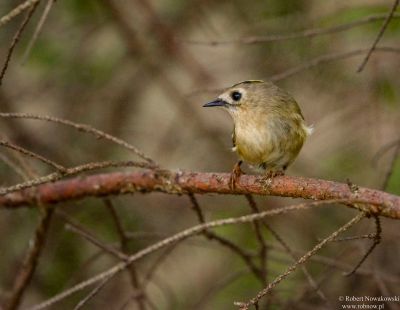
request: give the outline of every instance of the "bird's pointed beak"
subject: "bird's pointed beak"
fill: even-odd
[[[228,104],[227,102],[221,99],[217,99],[215,100],[205,104],[205,105],[202,106],[204,107],[211,107],[220,106],[224,106]]]

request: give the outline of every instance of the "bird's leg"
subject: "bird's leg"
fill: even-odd
[[[243,161],[241,160],[239,160],[234,166],[234,167],[231,173],[230,180],[230,189],[233,190],[235,189],[237,180],[239,179],[242,174],[244,174],[242,170],[241,169],[241,165]]]

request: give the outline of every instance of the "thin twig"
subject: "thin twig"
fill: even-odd
[[[20,14],[27,9],[31,8],[32,6],[36,5],[41,1],[39,0],[28,0],[23,3],[19,5],[7,14],[0,18],[0,27],[4,26],[6,24],[12,20],[14,18]]]
[[[75,233],[82,237],[86,240],[93,244],[97,247],[110,254],[120,260],[125,261],[128,259],[128,256],[114,248],[108,245],[104,242],[95,237],[93,233],[90,232],[85,228],[63,212],[58,212],[62,217],[67,223],[67,225],[65,225],[65,229]]]
[[[324,256],[320,255],[315,255],[309,260],[326,266],[330,266],[343,271],[347,271],[355,267],[349,264],[341,262],[339,260]],[[384,280],[391,283],[400,284],[400,280],[397,276],[393,275],[384,274],[381,275]],[[369,269],[359,268],[356,272],[356,274],[362,276],[369,277],[373,276],[374,272]],[[283,248],[272,244],[268,244],[268,247],[272,250],[280,252],[288,252]],[[293,251],[296,255],[300,255],[304,254],[304,251],[294,250]]]
[[[258,293],[255,297],[244,303],[240,302],[235,302],[236,307],[237,305],[242,310],[247,310],[250,306],[258,304],[261,298],[262,298],[267,294],[278,284],[284,279],[288,276],[302,264],[309,260],[310,257],[312,256],[322,248],[328,243],[342,233],[357,223],[366,216],[364,212],[360,212],[359,214],[343,226],[319,243],[311,250],[299,259],[296,263],[292,265],[283,273],[276,278],[265,288]]]
[[[218,220],[194,226],[172,236],[164,239],[152,245],[141,250],[135,254],[129,257],[128,262],[119,263],[106,271],[101,273],[74,286],[41,303],[29,308],[31,310],[39,310],[49,307],[71,295],[108,277],[115,275],[124,270],[132,263],[160,249],[200,233],[208,229],[229,225],[234,225],[239,224],[250,223],[268,216],[274,216],[287,213],[293,211],[303,210],[318,206],[326,205],[332,201],[319,201],[317,202],[305,203],[261,212],[256,214],[252,214],[240,217]]]
[[[279,73],[272,76],[270,78],[271,81],[279,81],[285,79],[303,71],[310,69],[319,65],[325,63],[348,58],[361,55],[368,52],[370,49],[358,49],[346,52],[338,52],[322,55],[315,58],[309,61]],[[376,47],[374,51],[393,53],[400,54],[400,48],[390,47]]]
[[[298,259],[295,252],[289,247],[289,246],[281,236],[267,223],[263,220],[261,223],[268,229],[276,240],[280,243],[283,248],[289,255],[293,260],[295,263]],[[305,265],[302,265],[301,268],[302,271],[310,285],[315,291],[320,298],[326,303],[328,304],[328,300],[325,295],[321,290],[309,271]]]
[[[13,287],[10,298],[5,306],[5,310],[12,310],[17,309],[22,299],[24,293],[32,278],[35,271],[37,267],[40,255],[44,247],[51,221],[53,213],[53,209],[45,207],[41,210],[43,210],[43,214],[37,227],[32,241],[30,244],[28,252],[25,257],[21,267],[17,273],[15,278]]]
[[[0,113],[0,117],[7,118],[12,118],[29,119],[46,121],[64,125],[71,127],[83,132],[89,133],[95,136],[96,138],[108,140],[129,150],[152,165],[156,166],[155,162],[151,158],[147,157],[144,153],[134,146],[118,138],[104,132],[86,124],[76,123],[69,120],[48,116],[31,114],[27,113]]]
[[[39,3],[39,1],[35,1],[32,5],[27,7],[31,7],[30,8],[25,18],[21,24],[13,38],[12,42],[8,50],[7,54],[6,59],[0,73],[0,86],[1,86],[10,61],[13,53],[14,49],[19,41],[24,30],[34,13],[36,8]],[[1,25],[1,20],[0,22],[0,27]]]
[[[324,35],[331,34],[344,31],[360,26],[374,22],[384,19],[387,19],[387,14],[378,14],[365,17],[358,20],[347,23],[326,28],[318,28],[308,29],[301,31],[292,33],[284,34],[277,34],[262,36],[253,36],[240,38],[235,40],[217,41],[202,41],[186,40],[182,40],[183,43],[199,45],[205,45],[214,46],[236,44],[245,44],[249,45],[263,43],[292,40],[294,39],[311,38],[318,36]],[[400,14],[393,14],[393,18],[400,18]]]
[[[341,242],[357,240],[362,239],[374,239],[376,234],[375,233],[371,234],[373,233],[369,234],[368,234],[356,236],[352,236],[340,238],[335,238],[337,239],[332,240],[332,242]]]
[[[265,274],[254,264],[252,254],[248,253],[243,249],[239,246],[231,241],[218,235],[214,232],[205,229],[202,233],[204,236],[210,240],[213,240],[218,242],[225,247],[229,249],[234,253],[241,257],[244,262],[257,279],[259,279],[263,284],[265,281]],[[197,199],[193,193],[189,193],[188,195],[192,204],[192,208],[195,212],[201,225],[206,223],[205,218]]]
[[[393,17],[394,13],[396,9],[399,4],[400,0],[394,0],[392,7],[383,24],[377,36],[367,54],[360,65],[357,70],[358,73],[362,71],[366,65],[370,57],[376,48],[378,43],[382,37],[388,25]]]
[[[347,277],[353,275],[364,262],[367,258],[381,241],[381,236],[382,230],[379,216],[374,216],[375,223],[376,229],[375,235],[373,239],[373,243],[354,268],[349,272],[344,275],[347,276]]]
[[[400,154],[400,141],[397,141],[396,147],[395,148],[394,153],[392,157],[387,171],[385,175],[382,187],[383,190],[386,190],[388,186],[390,180],[393,173],[396,162]]]
[[[345,59],[361,55],[368,52],[370,50],[366,48],[362,48],[343,52],[337,52],[321,55],[301,64],[288,69],[281,72],[265,78],[274,82],[280,81],[286,79],[303,71],[311,69],[320,65],[320,64],[332,62],[333,61]],[[217,93],[224,90],[223,86],[219,88],[201,89],[193,90],[189,95],[190,97],[199,93],[206,93],[204,92]],[[380,52],[400,54],[400,48],[392,47],[376,47],[375,50]]]
[[[129,249],[128,245],[129,239],[126,235],[124,228],[112,202],[110,199],[104,199],[103,201],[107,209],[110,213],[113,220],[120,239],[120,248],[126,257],[129,255]],[[139,309],[142,310],[146,309],[146,295],[143,290],[139,281],[135,264],[132,263],[128,268],[131,284],[136,293],[137,298],[136,296],[135,300]]]
[[[105,278],[83,299],[72,309],[74,310],[78,310],[83,308],[91,299],[97,295],[100,291],[108,282],[113,275],[111,277]]]
[[[60,172],[60,173],[64,173],[66,170],[66,168],[40,155],[28,150],[24,148],[3,140],[0,140],[0,145],[16,151],[27,156],[34,158],[54,168]]]
[[[27,60],[34,45],[40,33],[45,22],[52,7],[56,0],[48,0],[48,1],[40,18],[38,22],[34,32],[28,44],[23,56],[22,55],[22,59],[21,63],[24,64]]]
[[[259,252],[260,266],[260,270],[262,277],[264,286],[267,282],[267,249],[265,241],[262,232],[261,222],[254,222],[253,224],[256,236],[257,239],[260,247]],[[246,194],[245,197],[253,213],[259,213],[260,211],[253,196],[249,194]]]

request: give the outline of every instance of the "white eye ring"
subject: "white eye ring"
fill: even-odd
[[[231,98],[235,101],[239,101],[241,99],[242,95],[241,93],[237,91],[233,91],[230,96],[231,96]]]

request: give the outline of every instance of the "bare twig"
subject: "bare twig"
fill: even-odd
[[[105,278],[83,299],[73,308],[73,310],[77,310],[81,309],[95,296],[99,293],[102,288],[106,285],[113,275],[111,277]]]
[[[0,145],[16,151],[27,156],[34,158],[54,168],[60,172],[61,173],[62,173],[66,172],[66,168],[40,155],[30,151],[26,149],[11,143],[7,141],[1,140],[0,141]]]
[[[289,275],[301,265],[307,261],[312,256],[332,240],[336,238],[340,234],[345,231],[365,217],[365,213],[361,212],[350,221],[319,243],[311,250],[299,259],[296,263],[292,265],[283,273],[276,278],[265,288],[258,293],[255,297],[244,303],[240,302],[236,302],[235,305],[239,306],[240,310],[247,310],[250,306],[258,304],[261,298],[268,294],[272,288],[273,288]]]
[[[64,125],[71,127],[83,132],[89,133],[93,135],[99,139],[104,139],[110,141],[123,147],[131,151],[135,154],[149,163],[155,166],[155,162],[141,151],[134,146],[118,138],[97,129],[86,124],[76,123],[69,120],[48,116],[31,114],[25,113],[0,113],[0,117],[7,118],[14,118],[29,119],[46,121]]]
[[[325,256],[319,255],[315,255],[310,258],[310,261],[316,262],[326,266],[330,266],[343,271],[347,271],[355,267],[348,264],[340,261],[336,259]],[[374,271],[373,270],[360,267],[356,272],[356,274],[361,276],[370,277],[374,275]],[[387,282],[399,284],[400,280],[396,275],[381,274],[381,277]],[[268,247],[273,250],[280,252],[288,252],[283,248],[272,244],[268,244]],[[305,251],[292,250],[295,255],[302,255]]]
[[[85,228],[81,225],[75,221],[63,212],[58,211],[58,214],[61,215],[64,220],[68,223],[65,227],[66,230],[73,232],[77,234],[104,251],[105,252],[110,254],[120,260],[125,261],[128,259],[128,256],[114,248],[108,245],[104,242],[100,240]]]
[[[366,48],[362,48],[344,52],[337,52],[321,55],[301,64],[288,69],[280,73],[275,74],[266,78],[274,82],[280,81],[288,78],[301,72],[311,69],[320,65],[320,64],[332,62],[333,61],[345,59],[361,55],[366,53],[370,50]],[[220,88],[200,89],[195,90],[188,95],[191,96],[195,95],[199,93],[203,93],[207,92],[216,93],[223,91],[224,87],[220,87]],[[400,54],[400,48],[392,47],[376,47],[375,51],[386,53],[391,53]]]
[[[376,48],[378,43],[382,37],[388,25],[393,17],[394,13],[396,9],[399,4],[400,0],[394,0],[392,7],[383,24],[377,36],[367,54],[360,65],[357,70],[357,72],[361,72],[364,68],[368,61],[370,57]]]
[[[354,274],[367,258],[372,252],[375,248],[381,241],[381,236],[382,230],[379,216],[374,216],[374,217],[376,228],[375,236],[374,236],[372,245],[370,247],[357,264],[351,271],[345,274],[345,276],[350,276]]]
[[[25,290],[29,284],[37,267],[39,258],[42,251],[44,247],[51,220],[53,213],[53,209],[45,207],[43,210],[43,214],[37,227],[34,236],[22,265],[17,274],[15,278],[11,296],[6,305],[5,309],[10,310],[17,309],[22,299]]]
[[[294,67],[283,72],[272,76],[270,78],[271,81],[277,81],[285,79],[303,71],[310,69],[324,63],[330,62],[342,59],[350,58],[352,57],[361,55],[368,52],[370,49],[357,49],[352,51],[344,52],[338,52],[322,55],[315,58],[309,61]],[[390,47],[376,47],[375,51],[400,54],[400,48]]]
[[[48,0],[48,1],[40,18],[37,25],[32,37],[30,40],[22,58],[22,59],[21,63],[24,64],[28,58],[32,49],[32,48],[37,40],[38,37],[46,20],[51,9],[56,0]]]
[[[289,246],[281,236],[267,223],[263,219],[262,223],[271,233],[276,240],[280,243],[283,248],[289,255],[293,260],[295,263],[298,259],[298,258],[296,254]],[[325,295],[318,286],[318,285],[310,273],[305,265],[302,265],[301,268],[302,271],[310,285],[315,291],[320,298],[326,303],[328,303],[328,300]]]
[[[34,13],[36,8],[39,3],[39,1],[35,1],[31,6],[27,6],[30,8],[25,18],[21,24],[13,38],[12,42],[8,50],[7,54],[6,59],[0,73],[0,86],[1,86],[10,61],[15,47],[20,39],[22,34],[24,30]],[[1,22],[0,20],[0,24],[1,26]]]
[[[265,274],[254,264],[252,254],[248,253],[238,245],[227,239],[220,236],[213,232],[205,229],[202,233],[204,236],[210,240],[214,240],[218,242],[225,247],[226,247],[239,256],[245,263],[253,274],[258,279],[263,283],[265,282]],[[193,193],[189,193],[189,197],[194,211],[195,211],[199,221],[202,224],[206,223],[205,218],[198,202],[196,198]]]
[[[400,141],[399,142],[398,140],[395,148],[394,153],[392,157],[387,171],[385,175],[384,180],[382,187],[383,190],[386,190],[390,180],[393,173],[394,167],[399,156],[400,152]]]
[[[256,237],[258,241],[260,247],[259,254],[260,266],[260,270],[262,277],[264,286],[267,282],[267,265],[266,267],[267,259],[267,249],[265,241],[262,232],[261,222],[254,222],[253,224],[254,226]],[[259,213],[260,211],[252,195],[246,193],[245,197],[253,213]]]
[[[103,201],[111,215],[115,224],[116,229],[118,233],[120,240],[120,247],[126,258],[129,254],[129,250],[128,245],[129,239],[126,234],[119,217],[117,213],[111,200],[109,199],[104,199]],[[144,292],[141,287],[139,281],[135,264],[131,264],[128,268],[129,273],[132,286],[136,293],[136,297],[135,300],[139,309],[142,310],[146,309],[145,302],[146,304],[146,296]]]
[[[4,26],[6,24],[14,18],[20,14],[27,9],[37,5],[40,1],[41,0],[28,0],[23,3],[19,5],[10,12],[2,17],[0,19],[0,27]]]
[[[182,40],[183,43],[214,46],[236,44],[247,44],[249,45],[263,43],[292,40],[294,39],[311,38],[318,36],[336,33],[341,32],[360,26],[374,22],[384,19],[387,19],[387,14],[378,14],[365,17],[358,20],[343,24],[327,28],[318,28],[308,29],[301,31],[292,33],[284,34],[278,34],[262,36],[253,36],[245,37],[238,39],[234,40],[218,41],[202,41],[186,40]],[[400,14],[393,14],[393,18],[400,18]]]
[[[42,303],[29,308],[31,310],[40,310],[52,305],[64,299],[74,293],[105,279],[106,278],[111,277],[126,269],[130,264],[160,249],[191,237],[211,228],[214,228],[222,226],[249,223],[263,218],[267,216],[271,216],[283,214],[293,211],[303,210],[318,206],[325,205],[332,202],[324,201],[320,201],[316,202],[306,203],[266,211],[255,214],[248,215],[235,218],[230,218],[219,220],[197,225],[187,229],[168,238],[162,240],[144,249],[129,257],[128,262],[119,263],[110,269],[80,283]]]
[[[352,236],[340,238],[335,238],[337,239],[332,240],[332,242],[341,242],[357,240],[364,239],[374,239],[376,234],[374,233],[370,233],[372,234],[368,234],[356,236]]]

